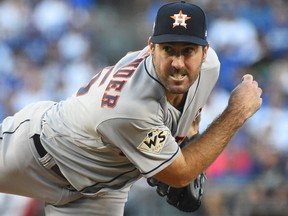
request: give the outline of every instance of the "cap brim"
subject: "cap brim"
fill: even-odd
[[[190,43],[199,45],[204,46],[208,45],[208,44],[207,40],[204,40],[204,39],[192,36],[184,35],[166,34],[167,35],[152,36],[150,40],[151,42],[155,44],[168,43],[175,42]]]

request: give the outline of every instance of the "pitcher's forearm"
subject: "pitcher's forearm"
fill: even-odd
[[[241,113],[236,113],[231,110],[227,108],[206,130],[196,141],[184,147],[182,150],[183,155],[186,161],[187,165],[191,170],[190,174],[195,173],[192,177],[197,177],[199,173],[200,173],[207,169],[215,160],[219,156],[223,150],[227,145],[233,136],[242,125],[245,121],[240,117]]]

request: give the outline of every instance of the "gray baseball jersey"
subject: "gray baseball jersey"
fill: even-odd
[[[115,190],[130,186],[134,182],[141,177],[151,177],[172,163],[180,152],[179,144],[186,135],[192,122],[199,113],[206,102],[218,78],[220,66],[217,56],[213,50],[209,48],[207,60],[203,64],[200,76],[189,90],[184,108],[181,112],[168,103],[165,95],[164,88],[159,81],[153,66],[148,47],[140,51],[129,53],[120,60],[115,66],[106,68],[95,75],[87,85],[81,88],[71,97],[64,101],[55,104],[44,115],[42,128],[41,141],[46,150],[53,158],[71,185],[82,193],[93,196],[100,192]]]

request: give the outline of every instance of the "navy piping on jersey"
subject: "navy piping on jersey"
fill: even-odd
[[[193,101],[196,95],[197,91],[199,87],[201,76],[201,69],[200,72],[198,76],[198,80],[196,88],[193,96],[191,101],[190,102],[188,106],[190,106],[190,105]]]
[[[11,134],[15,133],[20,126],[24,123],[30,121],[30,119],[27,119],[23,121],[13,130],[15,131],[5,131],[4,130],[3,135],[6,134]],[[1,138],[2,140],[2,137]]]
[[[93,188],[99,184],[106,183],[110,183],[112,182],[118,178],[128,173],[133,172],[138,169],[135,168],[131,170],[123,173],[108,181],[104,182],[97,182],[97,183],[87,187],[81,190],[80,191],[80,192],[85,193],[96,193],[102,189],[103,188],[105,187],[99,188],[101,189]],[[92,190],[95,189],[96,189],[96,191]]]
[[[147,57],[149,56],[147,56],[144,61],[144,64],[145,70],[149,77],[150,77],[155,81],[160,84],[163,88],[165,88],[163,84],[158,80],[151,75],[148,71],[146,61],[147,61]]]
[[[144,173],[142,173],[140,174],[146,175],[154,171],[160,167],[164,164],[168,162],[173,158],[174,158],[174,156],[179,152],[180,146],[174,154],[173,154],[171,158],[165,161],[158,166],[148,172]]]

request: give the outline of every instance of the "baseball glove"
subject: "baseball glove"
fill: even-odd
[[[171,205],[182,211],[187,212],[193,212],[197,210],[198,210],[201,205],[201,201],[203,194],[204,184],[206,179],[206,175],[203,171],[192,183],[182,188],[175,188],[168,185],[164,183],[159,181],[152,177],[147,179],[148,184],[153,187],[156,187],[156,191],[160,196],[165,197],[166,195],[166,201]],[[182,148],[193,140],[197,138],[200,134],[197,134],[186,140],[179,146]]]
[[[201,201],[203,194],[204,183],[206,179],[206,177],[205,173],[201,173],[192,183],[182,188],[175,188],[168,185],[153,178],[148,178],[147,181],[150,186],[155,187],[156,185],[156,190],[159,195],[163,197],[166,196],[166,201],[171,205],[182,211],[187,212],[193,212],[197,210],[198,210],[201,205]]]

